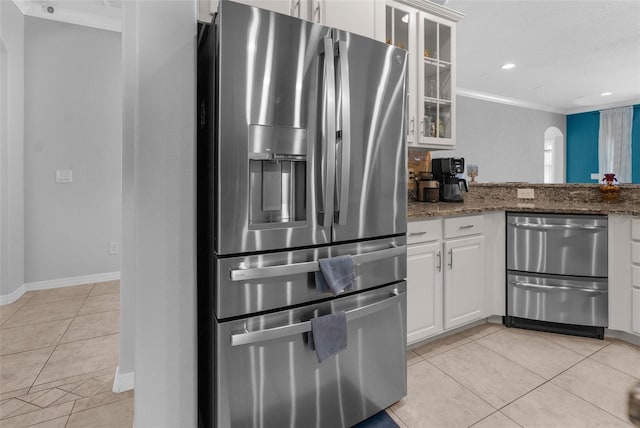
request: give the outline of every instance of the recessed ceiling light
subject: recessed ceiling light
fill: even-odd
[[[512,69],[516,66],[515,65],[514,63],[506,63],[501,66],[501,69],[506,70]]]
[[[599,95],[603,96],[607,96],[612,95],[612,92],[604,92]]]
[[[406,15],[402,16],[401,21],[404,23],[409,23],[409,14],[404,14]]]

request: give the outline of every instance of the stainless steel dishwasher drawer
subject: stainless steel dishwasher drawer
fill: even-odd
[[[302,427],[332,428],[349,427],[387,407],[406,395],[406,281],[389,286],[303,307],[216,324],[217,345],[215,371],[217,381],[216,390],[217,426],[237,428]],[[319,364],[309,337],[310,318],[339,311],[346,311],[348,323],[348,348]]]
[[[537,275],[521,275],[509,272],[507,283],[507,314],[510,316],[548,322],[587,326],[606,327],[608,323],[608,279],[584,278]]]
[[[509,270],[549,274],[600,277],[608,277],[608,226],[607,216],[507,213],[507,269]]]

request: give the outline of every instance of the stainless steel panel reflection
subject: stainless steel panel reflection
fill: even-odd
[[[222,319],[299,304],[321,299],[333,297],[333,293],[316,291],[314,270],[305,264],[321,258],[349,255],[355,256],[354,267],[355,276],[351,293],[398,281],[406,277],[406,251],[395,251],[383,258],[366,256],[384,250],[406,246],[406,238],[402,236],[334,246],[328,246],[302,250],[277,252],[226,258],[216,258],[215,278],[217,284],[215,298],[215,314],[218,319]],[[241,271],[275,266],[287,269],[284,275],[257,277],[250,275],[243,278]],[[360,264],[357,254],[364,256]]]
[[[217,427],[311,427],[328,428],[349,427],[397,401],[406,394],[406,284],[402,282],[391,286],[322,303],[237,321],[217,323],[216,391],[218,415]],[[376,307],[380,309],[348,321],[348,349],[320,364],[306,332],[297,332],[295,326],[317,316],[340,311],[351,311],[367,306]],[[244,345],[231,346],[231,334],[240,334],[293,325],[292,334]]]
[[[608,283],[606,279],[581,278],[560,276],[524,275],[509,273],[507,284],[507,315],[523,318],[544,321],[577,325],[606,327],[608,323]]]
[[[511,213],[507,215],[507,268],[511,270],[552,274],[603,277],[608,277],[608,237],[606,216],[573,216],[546,214],[542,215],[526,215]]]
[[[320,59],[318,49],[324,37],[330,37],[331,29],[275,13],[226,1],[220,3],[217,31],[219,48],[217,84],[218,88],[216,151],[217,215],[215,250],[217,254],[232,254],[329,243],[331,228],[318,226],[315,178],[319,160],[315,151],[321,131],[318,124],[321,110],[321,84]],[[274,217],[270,218],[258,212],[264,208],[274,208],[279,199],[272,194],[266,206],[260,204],[253,208],[255,225],[250,227],[250,181],[249,165],[259,161],[260,150],[267,149],[293,151],[284,155],[306,156],[305,168],[298,167],[302,160],[298,159],[287,166],[304,172],[306,191],[287,195],[306,210],[303,215],[291,206],[273,211]],[[282,183],[283,191],[294,188],[283,179]],[[266,141],[284,138],[288,141]],[[286,178],[294,178],[293,170]]]
[[[348,85],[344,84],[342,75],[335,80],[339,83],[338,97],[339,129],[342,133],[350,133],[348,140],[343,137],[337,144],[338,182],[336,186],[341,193],[336,196],[339,202],[336,217],[338,224],[334,224],[333,241],[339,241],[402,233],[406,233],[406,209],[407,205],[405,132],[404,125],[405,108],[404,97],[405,92],[406,52],[389,45],[342,31],[336,31],[341,56],[345,51],[348,58],[348,68],[343,65],[338,67],[338,73],[348,72]],[[345,186],[342,172],[344,164],[348,164],[349,177]],[[348,144],[350,152],[348,159],[344,160],[343,144]],[[348,188],[348,200],[345,205],[343,186]],[[346,209],[346,217],[340,212]]]

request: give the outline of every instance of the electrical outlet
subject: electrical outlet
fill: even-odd
[[[517,198],[520,199],[534,199],[534,189],[532,188],[527,188],[525,189],[517,189]]]
[[[600,176],[599,173],[591,173],[590,175],[590,179],[593,180],[600,180]]]
[[[72,170],[56,170],[56,182],[59,183],[70,183],[73,181],[72,178]]]
[[[119,242],[110,242],[109,247],[109,255],[118,255],[119,253]]]

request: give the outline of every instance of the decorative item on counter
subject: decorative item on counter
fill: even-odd
[[[619,190],[620,190],[618,181],[615,177],[615,173],[606,173],[603,178],[600,187],[603,202],[613,203],[617,201],[619,194]]]
[[[471,178],[470,183],[476,183],[475,179],[478,175],[478,165],[476,164],[469,164],[467,167],[467,175]]]

